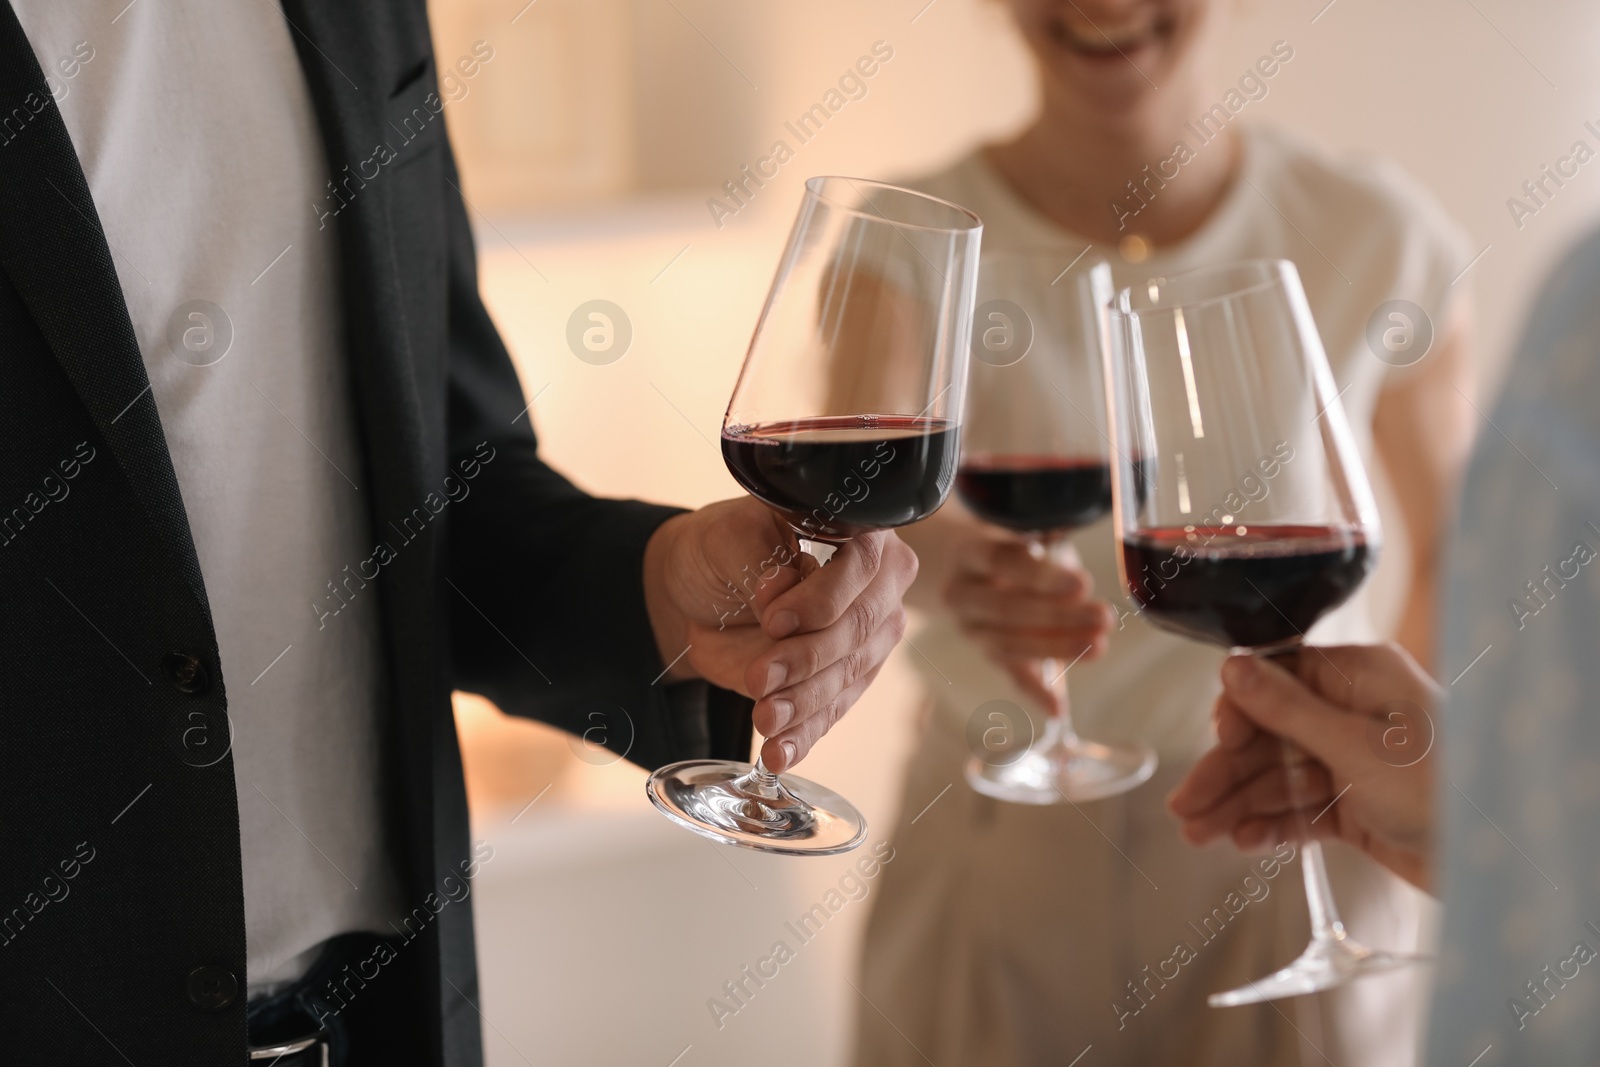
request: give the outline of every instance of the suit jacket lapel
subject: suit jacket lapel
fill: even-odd
[[[427,425],[403,309],[399,259],[393,243],[387,175],[366,184],[327,224],[337,227],[346,340],[371,492],[367,497],[373,540],[401,544],[390,522],[423,502],[428,461],[424,434]],[[414,5],[355,0],[334,4],[313,0],[282,0],[322,134],[330,175],[342,179],[344,168],[372,155],[374,143],[387,139],[382,127],[394,72],[380,67],[406,53],[399,23]],[[430,887],[437,868],[433,779],[437,773],[438,678],[433,672],[439,636],[434,629],[437,575],[427,546],[406,547],[389,566],[380,590],[391,691],[400,746],[405,852],[413,887]],[[426,47],[425,23],[418,34]]]
[[[338,227],[346,348],[350,361],[371,491],[368,500],[374,540],[391,538],[385,520],[404,515],[424,500],[427,465],[425,414],[405,322],[399,272],[403,267],[393,245],[387,182],[379,178],[350,199],[329,224]],[[457,843],[460,834],[438,828],[451,817],[436,805],[436,780],[443,774],[460,775],[459,764],[445,765],[454,748],[439,739],[439,729],[450,730],[447,706],[440,715],[435,622],[437,574],[425,548],[415,547],[389,566],[381,589],[387,657],[400,764],[393,777],[405,785],[398,792],[409,892],[430,892],[440,871],[450,869],[457,859],[436,854],[441,843]],[[309,0],[282,0],[319,123],[331,177],[342,178],[343,169],[371,156],[374,144],[393,136],[382,129],[394,72],[377,69],[383,58],[405,54],[397,23],[422,5],[345,0],[338,4]],[[465,911],[441,919],[438,938],[423,947],[433,984],[424,991],[430,1048],[418,1050],[419,1063],[453,1062],[464,1053],[443,1051],[475,1048],[477,1020],[460,1011],[460,995],[440,982],[440,973],[470,983],[471,933]],[[453,946],[454,970],[444,959],[446,941]],[[416,35],[426,45],[425,22]]]
[[[9,1],[0,5],[0,102],[10,120],[21,110],[29,119],[0,146],[0,264],[29,310],[158,533],[204,610],[207,602],[188,522],[148,379],[107,241],[67,128],[47,86],[44,75]]]
[[[425,496],[423,443],[419,431],[425,421],[409,355],[412,343],[405,330],[397,259],[391,240],[385,182],[379,178],[358,194],[328,223],[338,227],[346,337],[373,495],[370,501],[374,534],[381,534],[385,519],[407,512]],[[391,72],[379,68],[380,57],[399,51],[391,38],[399,36],[400,5],[376,5],[348,0],[338,5],[301,0],[281,0],[306,78],[322,136],[330,176],[336,180],[372,154],[374,143],[393,136],[383,128]]]

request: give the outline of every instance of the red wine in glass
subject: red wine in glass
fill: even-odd
[[[746,427],[730,427],[722,434],[722,451],[729,470],[744,489],[776,510],[809,539],[839,543],[861,532],[902,526],[930,516],[948,495],[954,475],[959,432],[949,419],[911,416],[844,416],[810,418]]]
[[[1099,458],[1082,459],[1032,455],[977,455],[966,458],[956,476],[956,489],[964,505],[983,521],[1020,533],[1062,533],[1094,523],[1109,512],[1112,504],[1111,471],[1109,461]]]
[[[1111,465],[1105,458],[1072,458],[1038,455],[979,455],[964,460],[956,476],[956,489],[964,505],[982,520],[1019,533],[1061,535],[1097,522],[1109,512],[1113,503]],[[1132,464],[1138,495],[1143,496],[1143,464],[1135,459]]]
[[[1236,648],[1268,649],[1297,642],[1321,617],[1350,598],[1377,561],[1362,530],[1346,525],[1240,525],[1234,526],[1151,527],[1127,534],[1122,541],[1122,561],[1130,593],[1155,625],[1195,639]]]

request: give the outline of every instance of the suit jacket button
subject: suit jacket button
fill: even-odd
[[[206,1011],[218,1011],[228,1008],[236,1001],[239,989],[238,979],[229,969],[218,965],[203,965],[195,968],[186,976],[185,990],[189,1002],[197,1008]]]
[[[174,652],[166,655],[163,659],[163,671],[169,681],[179,692],[198,695],[205,692],[209,687],[209,676],[200,658],[194,655],[186,653]]]

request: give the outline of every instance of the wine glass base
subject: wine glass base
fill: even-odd
[[[965,768],[968,784],[980,794],[1011,803],[1039,805],[1097,800],[1130,791],[1151,778],[1158,762],[1154,751],[1143,745],[1110,746],[1078,738],[1059,740],[1045,747],[1031,749],[1007,764],[992,764],[973,757]]]
[[[1339,939],[1315,939],[1295,962],[1268,976],[1235,989],[1210,995],[1207,1003],[1213,1007],[1232,1007],[1309,994],[1341,986],[1357,978],[1392,971],[1412,964],[1431,962],[1429,957],[1370,949],[1346,937]]]
[[[749,763],[723,760],[688,760],[661,767],[647,779],[646,792],[653,805],[674,822],[714,841],[767,852],[797,855],[831,855],[853,850],[865,840],[867,823],[859,811],[839,794],[806,779],[785,773],[776,779],[781,788],[772,796],[761,796],[737,786],[753,770]]]

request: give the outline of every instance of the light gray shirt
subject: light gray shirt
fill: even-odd
[[[154,0],[122,5],[12,0],[73,139],[113,256],[176,472],[208,593],[226,683],[241,826],[250,990],[255,994],[302,973],[308,951],[332,934],[359,929],[385,931],[398,908],[397,876],[383,832],[377,717],[382,711],[377,590],[340,580],[370,552],[365,486],[341,331],[335,230],[318,228],[314,208],[328,175],[307,88],[285,20],[275,3]]]

